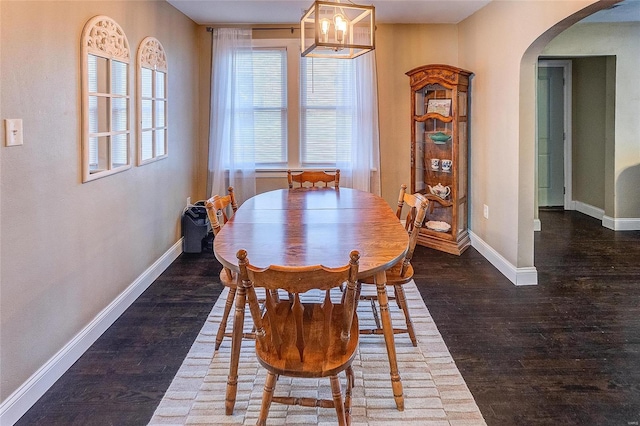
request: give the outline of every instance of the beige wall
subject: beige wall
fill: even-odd
[[[535,180],[535,73],[538,55],[551,38],[582,17],[594,12],[601,4],[572,16],[595,1],[581,1],[544,2],[536,1],[494,1],[459,24],[459,46],[460,66],[475,73],[472,84],[470,188],[471,210],[470,215],[471,231],[509,263],[518,268],[533,267],[533,232]],[[489,208],[489,219],[482,217],[485,203]]]
[[[205,198],[210,52],[210,35],[164,2],[110,1],[37,2],[1,1],[0,6],[1,118],[23,118],[25,146],[0,149],[0,231],[1,271],[0,330],[1,337],[0,400],[4,400],[70,340],[180,238],[179,219],[186,197]],[[403,74],[416,66],[431,63],[446,63],[468,69],[477,74],[472,83],[471,164],[472,230],[512,264],[522,266],[533,265],[533,233],[535,102],[535,66],[537,55],[552,36],[560,32],[561,25],[539,39],[540,35],[559,21],[593,2],[587,1],[495,1],[459,25],[379,25],[377,41],[380,113],[382,193],[392,206],[400,184],[409,181],[410,114],[408,78]],[[152,34],[163,43],[169,58],[169,158],[85,184],[81,184],[80,153],[79,38],[85,21],[100,13],[114,18],[126,32],[133,50],[144,37]],[[482,204],[490,205],[490,220],[482,219]]]
[[[607,90],[607,58],[601,57],[592,57],[576,58],[572,60],[572,129],[572,162],[573,180],[572,189],[573,199],[604,210],[605,190],[605,154]]]
[[[410,184],[410,94],[409,79],[404,73],[418,66],[433,63],[456,65],[458,61],[457,42],[457,29],[455,25],[398,25],[378,24],[376,34],[376,50],[378,79],[381,177],[382,195],[392,207],[397,203],[397,194],[402,183]],[[202,88],[201,93],[208,95],[210,87],[211,37],[204,26],[198,28],[198,36],[201,42],[200,58],[206,64],[201,64],[200,84]],[[200,169],[206,170],[208,126],[209,113],[208,102],[201,101],[200,119],[201,137]],[[257,184],[257,192],[263,192],[273,189],[287,187],[286,174],[282,173],[277,177],[270,173],[259,178]],[[296,30],[293,35],[288,31],[254,31],[254,38],[287,38],[300,36]],[[198,188],[206,188],[206,174],[200,174],[204,181],[199,183]],[[200,197],[205,196],[205,190]]]
[[[411,92],[408,78],[405,73],[421,65],[441,63],[458,66],[458,33],[456,25],[377,25],[376,46],[379,99],[380,152],[381,162],[382,195],[392,207],[396,204],[400,185],[404,183],[410,186],[411,180],[410,160],[411,126]]]
[[[1,271],[0,332],[1,336],[0,401],[4,400],[62,348],[180,238],[180,216],[187,196],[195,195],[197,144],[198,68],[196,25],[165,2],[112,1],[106,2],[84,1],[1,1],[0,6],[1,73],[0,118],[23,118],[24,146],[4,147],[4,131],[1,137]],[[81,183],[79,66],[80,36],[85,22],[95,15],[106,15],[114,19],[126,32],[134,61],[138,44],[145,36],[155,36],[163,43],[169,62],[169,155],[167,159],[84,184]],[[134,66],[129,79],[134,82]]]
[[[606,214],[615,218],[640,218],[640,186],[636,183],[640,181],[640,109],[640,86],[638,82],[638,71],[640,67],[640,23],[620,23],[616,24],[598,23],[589,23],[574,26],[555,38],[544,50],[544,55],[589,56],[615,55],[615,117],[614,121],[615,143],[612,163],[612,176],[607,178],[607,182],[614,186],[613,191],[608,191],[606,198]]]

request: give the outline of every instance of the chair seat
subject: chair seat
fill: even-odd
[[[238,287],[237,286],[237,279],[238,275],[237,272],[231,271],[231,270],[227,268],[223,268],[220,273],[219,276],[221,283],[227,287],[234,288]]]
[[[402,265],[402,260],[394,265],[389,269],[386,272],[387,285],[398,285],[405,284],[409,282],[413,279],[414,272],[413,268],[410,263],[402,277],[400,273]],[[370,276],[358,281],[365,284],[374,284],[374,277]]]
[[[350,331],[350,340],[343,355],[341,348],[340,341],[341,328],[343,323],[343,305],[336,304],[331,311],[331,319],[326,319],[320,303],[304,303],[303,324],[305,345],[302,362],[296,342],[296,328],[294,316],[291,310],[289,301],[283,301],[276,304],[274,322],[283,337],[281,356],[279,356],[270,341],[272,335],[270,322],[265,318],[263,323],[266,334],[267,347],[265,350],[260,344],[256,344],[256,354],[261,365],[277,374],[295,377],[325,377],[335,375],[346,368],[352,361],[355,355],[358,344],[359,329],[357,315],[354,315]]]

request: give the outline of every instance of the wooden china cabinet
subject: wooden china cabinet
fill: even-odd
[[[434,64],[418,67],[406,73],[410,78],[411,92],[411,192],[438,195],[448,202],[446,207],[432,201],[425,223],[418,238],[419,244],[457,255],[461,254],[470,244],[468,229],[468,144],[469,84],[472,73],[462,69],[447,65]]]

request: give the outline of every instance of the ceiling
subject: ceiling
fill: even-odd
[[[199,25],[218,24],[290,24],[298,22],[305,10],[309,8],[313,2],[309,0],[281,0],[277,1],[265,0],[165,0]],[[380,23],[404,23],[408,24],[427,23],[455,24],[465,19],[493,0],[358,0],[359,4],[373,4],[376,9],[376,21]],[[640,21],[640,0],[625,0],[609,8],[591,15],[581,22],[611,22]],[[347,4],[350,0],[341,0]]]
[[[312,5],[312,0],[283,0],[277,1],[259,0],[168,0],[166,1],[200,25],[217,24],[291,24],[299,21],[304,11]],[[357,0],[355,3],[375,6],[376,23],[435,23],[454,24],[463,20],[488,4],[491,0]],[[349,0],[343,0],[345,4]]]
[[[607,9],[604,9],[582,20],[581,22],[636,22],[640,21],[640,0],[625,0],[619,3],[618,3]]]

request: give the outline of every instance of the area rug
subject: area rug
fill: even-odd
[[[405,411],[398,411],[395,406],[391,385],[388,360],[382,335],[361,335],[359,349],[353,364],[356,379],[352,403],[352,425],[380,425],[463,426],[487,425],[452,358],[413,281],[404,286],[419,346],[413,347],[407,334],[395,334],[399,369],[404,389]],[[228,290],[224,289],[207,320],[148,425],[254,425],[258,416],[266,372],[255,360],[253,340],[243,340],[239,369],[238,393],[234,413],[230,416],[225,416],[225,392],[230,356],[230,339],[226,338],[218,352],[214,352],[215,338]],[[302,424],[315,425],[335,425],[335,409],[289,406],[273,403],[266,423],[276,425]],[[276,394],[331,398],[329,379],[293,379],[281,377],[276,384]],[[362,328],[374,324],[371,305],[362,301],[357,309]],[[392,300],[389,305],[393,323],[402,326],[404,322],[403,313]],[[247,311],[246,330],[251,328],[250,316]],[[320,298],[320,293],[308,296]],[[339,300],[340,294],[331,295]]]

